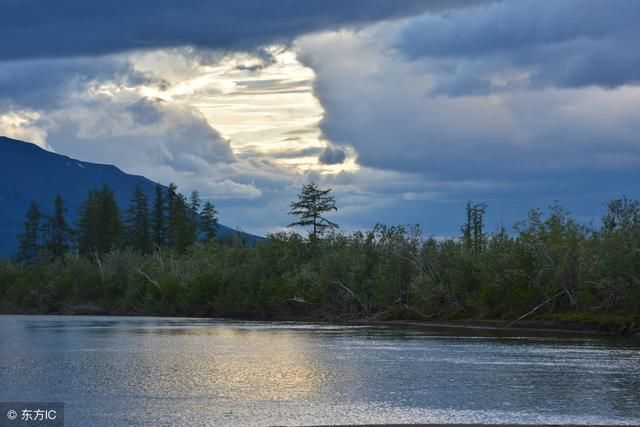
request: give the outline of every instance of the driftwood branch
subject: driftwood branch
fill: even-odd
[[[104,279],[104,270],[100,259],[98,255],[97,251],[94,251],[94,256],[99,268],[100,274]]]
[[[165,269],[164,263],[162,257],[162,248],[158,245],[155,242],[154,245],[154,256],[158,261],[159,262],[162,269],[163,272]]]
[[[517,322],[532,314],[540,308],[546,304],[550,302],[559,296],[567,292],[566,290],[562,290],[553,296],[537,306],[530,311],[519,317],[508,324],[507,327],[510,327]]]
[[[323,285],[315,279],[310,275],[304,271],[303,271],[300,273],[302,277],[310,281],[316,285],[317,286],[321,287]]]
[[[135,270],[140,274],[159,289],[160,289],[160,284],[149,276],[139,267]]]
[[[350,295],[355,297],[356,296],[354,292],[341,281],[337,279],[335,279],[334,278],[333,283],[339,286],[349,293]]]
[[[317,304],[307,301],[303,298],[298,296],[294,296],[294,297],[288,299],[285,301],[290,301],[299,303],[313,305],[317,305]]]

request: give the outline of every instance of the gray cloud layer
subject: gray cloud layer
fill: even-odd
[[[162,85],[162,81],[154,77],[135,71],[126,59],[109,56],[110,57],[36,60],[0,62],[0,110],[13,107],[39,109],[47,109],[58,105],[66,100],[66,95],[84,91],[87,87],[105,82],[122,86],[135,86],[143,84]]]
[[[40,57],[48,57],[104,54],[132,49],[141,49],[187,45],[228,50],[252,48],[275,42],[286,42],[300,34],[410,15],[428,10],[435,11],[475,3],[461,0],[304,0],[247,0],[243,1],[231,0],[195,0],[187,2],[176,0],[106,0],[102,1],[70,0],[47,1],[27,0],[0,0],[0,60]]]
[[[523,86],[536,87],[581,87],[593,85],[613,87],[640,82],[640,51],[635,47],[640,39],[640,2],[632,0],[521,0],[502,2],[458,11],[442,16],[427,15],[413,21],[403,29],[397,47],[411,59],[427,59],[427,68],[441,77],[433,92],[453,95],[508,90]],[[509,70],[512,74],[523,73],[527,78],[509,81]]]

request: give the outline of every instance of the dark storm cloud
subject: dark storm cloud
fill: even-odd
[[[346,152],[342,147],[337,147],[327,146],[324,150],[320,155],[318,159],[320,163],[327,165],[341,164],[345,161],[346,157]]]
[[[85,55],[89,56],[133,49],[159,48],[185,45],[221,49],[245,49],[275,42],[285,42],[301,34],[410,15],[429,10],[438,11],[475,3],[461,0],[305,0],[276,0],[272,1],[254,0],[239,1],[235,0],[195,0],[187,2],[176,0],[106,0],[102,1],[70,0],[47,1],[27,0],[0,0],[0,60],[12,59]]]
[[[238,64],[236,67],[237,70],[241,70],[255,72],[260,71],[266,68],[275,64],[276,60],[274,53],[264,48],[257,48],[252,52],[254,61],[256,60],[258,61],[251,64]]]
[[[8,62],[0,62],[0,109],[4,104],[5,108],[15,106],[22,108],[29,108],[40,109],[53,107],[66,100],[65,95],[71,92],[80,92],[89,86],[107,81],[113,84],[120,85],[134,86],[144,84],[155,84],[159,86],[163,84],[159,79],[147,75],[133,69],[130,63],[124,60],[111,57],[79,58],[60,60],[35,60]]]
[[[523,84],[533,87],[580,87],[594,85],[610,88],[640,81],[640,51],[634,48],[640,41],[640,2],[632,0],[523,0],[503,2],[458,11],[442,16],[426,15],[411,22],[401,34],[398,46],[402,52],[412,59],[429,59],[429,69],[442,77],[433,92],[454,95],[508,90]],[[495,75],[510,69],[528,70],[530,74],[526,82],[508,82],[495,86]]]
[[[164,102],[162,99],[145,97],[135,102],[125,109],[131,114],[134,121],[142,125],[146,125],[158,123],[162,118],[162,111],[161,107]]]

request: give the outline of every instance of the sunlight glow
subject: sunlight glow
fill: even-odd
[[[30,142],[46,150],[54,151],[46,142],[47,132],[36,124],[42,118],[40,113],[33,111],[28,111],[20,110],[18,111],[12,111],[4,114],[0,114],[0,135],[5,135],[9,137]]]
[[[298,61],[296,53],[279,46],[272,46],[264,50],[264,57],[245,53],[235,53],[209,58],[184,59],[184,51],[147,54],[134,58],[135,67],[143,71],[152,71],[162,77],[169,79],[170,86],[164,89],[145,86],[141,91],[144,96],[155,97],[187,104],[198,109],[213,128],[229,141],[235,154],[243,158],[266,157],[284,167],[291,167],[300,172],[311,170],[323,173],[337,173],[341,171],[359,169],[352,149],[346,161],[338,165],[324,165],[318,162],[318,156],[328,144],[322,139],[319,124],[325,112],[313,92],[314,71]],[[188,53],[196,56],[196,50],[188,49]],[[172,61],[167,56],[180,56]]]

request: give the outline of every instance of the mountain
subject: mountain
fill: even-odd
[[[21,232],[26,211],[31,201],[36,201],[45,215],[51,212],[55,195],[60,193],[66,201],[69,223],[74,225],[79,207],[86,198],[89,190],[108,184],[115,192],[118,204],[123,211],[127,205],[136,185],[140,185],[150,198],[154,195],[156,183],[142,176],[126,174],[115,166],[84,162],[44,150],[33,144],[0,136],[0,257],[8,258],[17,248],[17,234]],[[220,238],[237,232],[221,224],[219,231]],[[243,232],[241,236],[252,243],[261,238]]]

